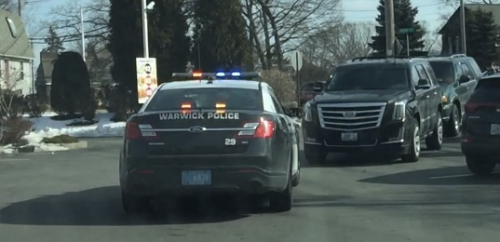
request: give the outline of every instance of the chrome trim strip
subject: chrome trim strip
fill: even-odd
[[[158,132],[189,132],[190,130],[190,128],[167,128],[165,129],[141,129],[141,131]],[[256,127],[254,128],[207,128],[203,131],[253,131],[257,128]]]
[[[383,102],[377,102],[373,103],[346,103],[324,104],[320,104],[317,106],[318,116],[320,122],[321,128],[326,129],[332,130],[349,131],[356,131],[372,129],[380,127],[387,104]],[[325,118],[329,119],[323,114],[331,114],[335,113],[337,114],[346,112],[365,113],[377,113],[377,115],[347,117],[335,117],[330,119],[345,120],[352,120],[354,121],[359,119],[372,118],[372,119],[377,118],[377,120],[357,123],[353,122],[349,123],[343,123],[331,122],[325,121]],[[335,111],[323,110],[323,108],[373,108],[373,110],[366,110],[354,111],[356,110],[348,111],[350,110],[342,111]],[[354,128],[335,128],[327,127],[328,124],[333,125],[345,126],[356,125],[367,125],[372,124],[375,125],[370,127]]]
[[[306,141],[303,143],[311,145],[323,145],[323,144],[316,142],[312,142]]]
[[[326,141],[324,141],[325,146],[330,147],[371,147],[376,146],[376,145],[378,141],[378,139],[377,141],[376,139],[374,144],[364,145],[328,145]]]

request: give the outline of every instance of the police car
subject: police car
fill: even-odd
[[[289,211],[292,206],[292,188],[298,185],[300,180],[300,164],[298,154],[298,132],[288,110],[283,107],[270,86],[266,83],[258,81],[238,80],[259,77],[254,73],[174,73],[174,76],[185,80],[161,84],[137,113],[129,118],[126,124],[123,146],[120,155],[120,181],[123,208],[127,212],[135,212],[147,209],[151,199],[163,197],[174,197],[204,193],[241,193],[268,197],[273,211]]]

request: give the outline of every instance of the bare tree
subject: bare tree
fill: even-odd
[[[17,118],[20,114],[21,110],[13,110],[16,108],[14,103],[16,98],[18,98],[15,94],[22,80],[22,76],[19,71],[15,71],[11,73],[6,77],[0,79],[0,120],[8,120],[12,118]]]
[[[64,42],[76,42],[81,48],[81,23],[80,8],[82,8],[84,13],[84,30],[86,39],[96,39],[95,41],[100,42],[104,45],[108,38],[109,33],[109,29],[108,25],[109,21],[108,13],[109,13],[110,4],[108,0],[97,0],[92,2],[92,4],[80,6],[76,1],[71,4],[65,4],[54,8],[51,12],[52,20],[43,22],[46,32],[51,25],[57,31]]]
[[[340,0],[242,0],[244,7],[244,15],[247,20],[247,26],[252,43],[257,57],[263,69],[270,69],[275,61],[279,69],[283,69],[283,53],[295,49],[306,41],[309,36],[318,30],[333,25],[341,20],[341,15],[339,9]]]
[[[0,0],[0,9],[13,12],[13,11],[17,10],[17,5],[15,1],[13,0]]]
[[[305,58],[309,60],[312,63],[323,68],[330,69],[352,58],[362,56],[367,56],[372,51],[368,44],[373,33],[373,26],[369,23],[348,22],[340,25],[320,30],[313,35],[310,36],[306,42],[302,45],[300,49],[303,53]]]

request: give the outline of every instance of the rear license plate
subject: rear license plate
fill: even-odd
[[[358,140],[358,136],[357,133],[342,133],[341,136],[342,141],[356,141]]]
[[[182,185],[187,185],[185,186],[194,185],[211,185],[212,182],[211,171],[207,170],[201,170],[197,171],[182,171]]]
[[[492,135],[500,135],[500,124],[491,124],[490,133]]]

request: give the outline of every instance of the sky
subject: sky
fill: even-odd
[[[419,12],[416,19],[421,22],[429,30],[434,31],[440,27],[443,23],[442,15],[448,15],[453,12],[453,8],[443,4],[438,0],[413,0],[413,6],[418,8]],[[380,1],[376,0],[341,0],[342,9],[346,21],[355,22],[366,22],[375,23],[375,19],[378,14],[377,7]],[[51,20],[50,14],[52,9],[58,6],[75,2],[75,0],[24,0],[27,2],[24,19],[28,22],[38,22]],[[39,53],[45,46],[42,44],[35,44],[34,49],[36,58],[35,62],[35,66],[38,66],[39,62]],[[43,37],[46,33],[28,33],[37,37]],[[83,5],[90,0],[76,0]],[[437,39],[437,36],[432,37]],[[30,31],[31,27],[27,29]]]

